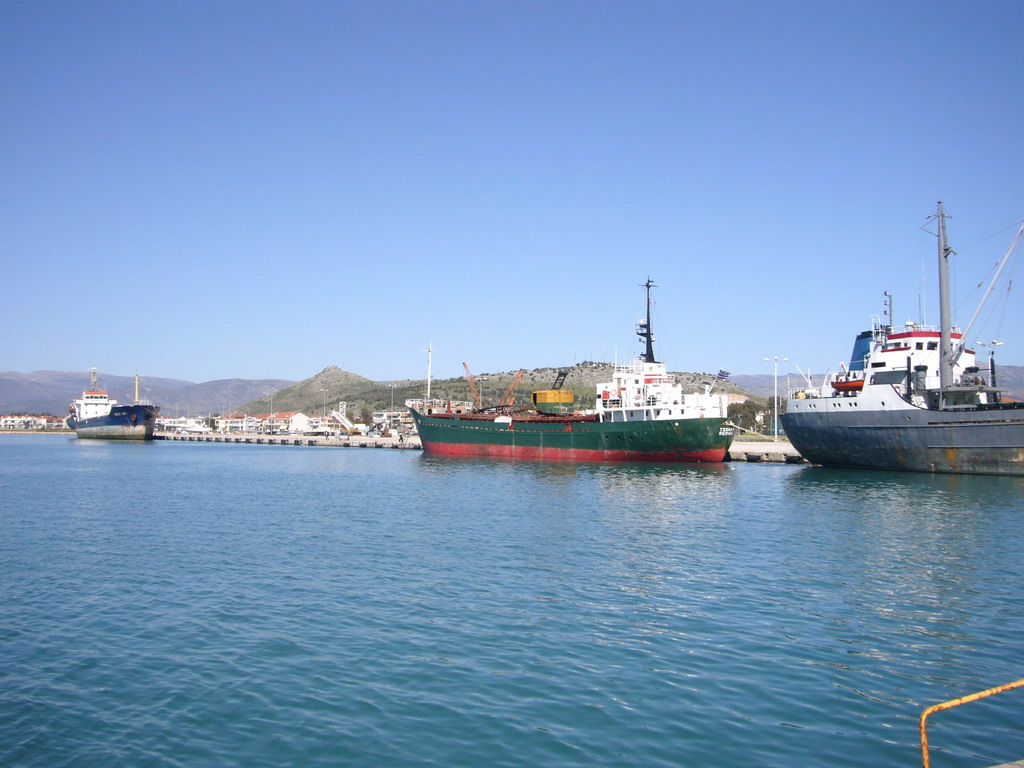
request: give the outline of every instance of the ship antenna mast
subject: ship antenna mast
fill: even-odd
[[[652,287],[658,287],[648,278],[646,282],[639,287],[646,288],[646,321],[641,321],[638,325],[637,333],[643,343],[645,343],[645,352],[642,359],[647,363],[656,363],[653,347],[654,338],[651,323],[651,305],[650,292]]]
[[[940,408],[945,406],[945,391],[953,384],[953,359],[951,317],[948,265],[949,256],[954,253],[947,243],[945,222],[946,218],[941,200],[939,201],[937,214],[938,224],[939,291],[940,295],[940,381]]]

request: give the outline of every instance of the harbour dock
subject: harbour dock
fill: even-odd
[[[324,436],[251,434],[233,433],[181,433],[159,432],[153,435],[155,440],[256,444],[286,446],[309,446],[316,447],[361,448],[422,449],[417,436],[407,436],[401,439],[396,436],[346,436],[328,437]]]
[[[419,436],[413,435],[400,439],[396,436],[359,436],[355,435],[334,437],[298,435],[282,435],[223,433],[185,433],[157,432],[153,439],[173,441],[255,444],[285,446],[352,448],[377,448],[403,450],[421,450]],[[807,463],[788,441],[759,441],[737,440],[732,445],[728,453],[728,460],[734,462],[767,463]]]
[[[770,440],[757,441],[740,439],[733,442],[728,453],[729,461],[737,462],[790,463],[797,464],[806,462],[788,440],[781,439],[777,442]]]

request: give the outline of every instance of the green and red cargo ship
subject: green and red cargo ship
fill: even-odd
[[[724,462],[735,432],[727,422],[728,396],[712,393],[713,383],[700,393],[684,393],[664,364],[655,360],[650,314],[650,288],[654,286],[649,279],[644,286],[647,290],[647,318],[639,322],[637,332],[647,349],[632,365],[615,367],[611,382],[597,384],[595,410],[586,413],[574,412],[574,392],[560,388],[562,376],[552,389],[534,391],[530,411],[464,409],[436,400],[419,401],[419,408],[410,407],[425,453],[455,456],[478,456],[565,461],[658,462]]]

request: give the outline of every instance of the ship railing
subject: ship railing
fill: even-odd
[[[810,386],[799,386],[790,388],[787,393],[788,399],[816,399],[825,396],[822,388]]]
[[[884,341],[891,335],[896,335],[910,333],[928,332],[935,333],[940,332],[940,327],[912,321],[907,322],[902,325],[892,325],[884,322],[876,315],[871,315],[873,337],[875,341]],[[959,327],[955,326],[951,329],[953,333],[960,333]]]
[[[612,369],[617,373],[638,376],[642,376],[659,381],[669,381],[674,378],[667,373],[654,373],[647,369],[648,364],[641,358],[636,358],[629,363],[619,364]]]
[[[1019,688],[1024,687],[1024,678],[1017,681],[978,692],[928,707],[921,714],[919,724],[922,754],[923,768],[930,768],[929,744],[927,734],[927,718],[934,713],[956,707],[995,695]]]

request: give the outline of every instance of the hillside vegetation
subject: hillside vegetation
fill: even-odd
[[[406,399],[423,397],[426,381],[409,379],[392,382],[376,381],[330,366],[314,376],[298,383],[279,379],[223,379],[196,384],[185,380],[142,376],[139,396],[161,405],[163,416],[239,413],[255,414],[276,411],[301,411],[310,415],[319,414],[324,408],[333,409],[341,399],[349,403],[350,412],[361,419],[363,409],[402,408]],[[36,371],[28,373],[0,372],[0,414],[33,413],[64,414],[71,399],[79,396],[90,380],[87,372]],[[611,380],[612,364],[585,362],[567,368],[571,372],[564,386],[575,391],[581,407],[591,407],[596,383]],[[742,393],[754,398],[753,406],[762,405],[774,395],[774,380],[770,374],[737,375],[729,382],[717,385],[717,391]],[[559,370],[549,367],[526,370],[516,395],[518,404],[527,403],[533,390],[551,387]],[[484,404],[495,404],[517,372],[484,373],[476,376]],[[1024,401],[1024,366],[1006,365],[998,368],[998,383],[1010,397]],[[431,396],[447,399],[471,400],[470,391],[464,377],[433,381]],[[132,377],[101,373],[100,384],[122,403],[133,401]],[[712,375],[681,372],[675,374],[687,391],[699,391]],[[797,374],[780,375],[779,396],[784,400],[788,386],[798,382]],[[816,385],[824,377],[815,376]]]
[[[325,408],[329,412],[341,401],[347,402],[350,417],[362,418],[362,412],[392,408],[403,409],[405,400],[424,397],[426,389],[426,380],[397,380],[393,382],[376,382],[331,366],[314,376],[274,393],[272,404],[270,395],[249,402],[236,408],[236,412],[252,414],[287,411],[300,411],[309,415],[319,415]],[[596,384],[611,380],[613,368],[611,364],[584,362],[565,368],[570,372],[562,388],[574,390],[578,405],[583,408],[593,407]],[[516,375],[517,370],[474,375],[483,406],[497,403]],[[551,388],[559,372],[558,367],[525,370],[514,399],[517,404],[529,403],[532,390]],[[431,396],[435,398],[472,401],[471,391],[466,378],[452,378],[432,381]],[[687,392],[696,392],[715,379],[712,374],[676,373],[677,378]],[[715,388],[722,392],[743,392],[737,387],[724,381]]]

